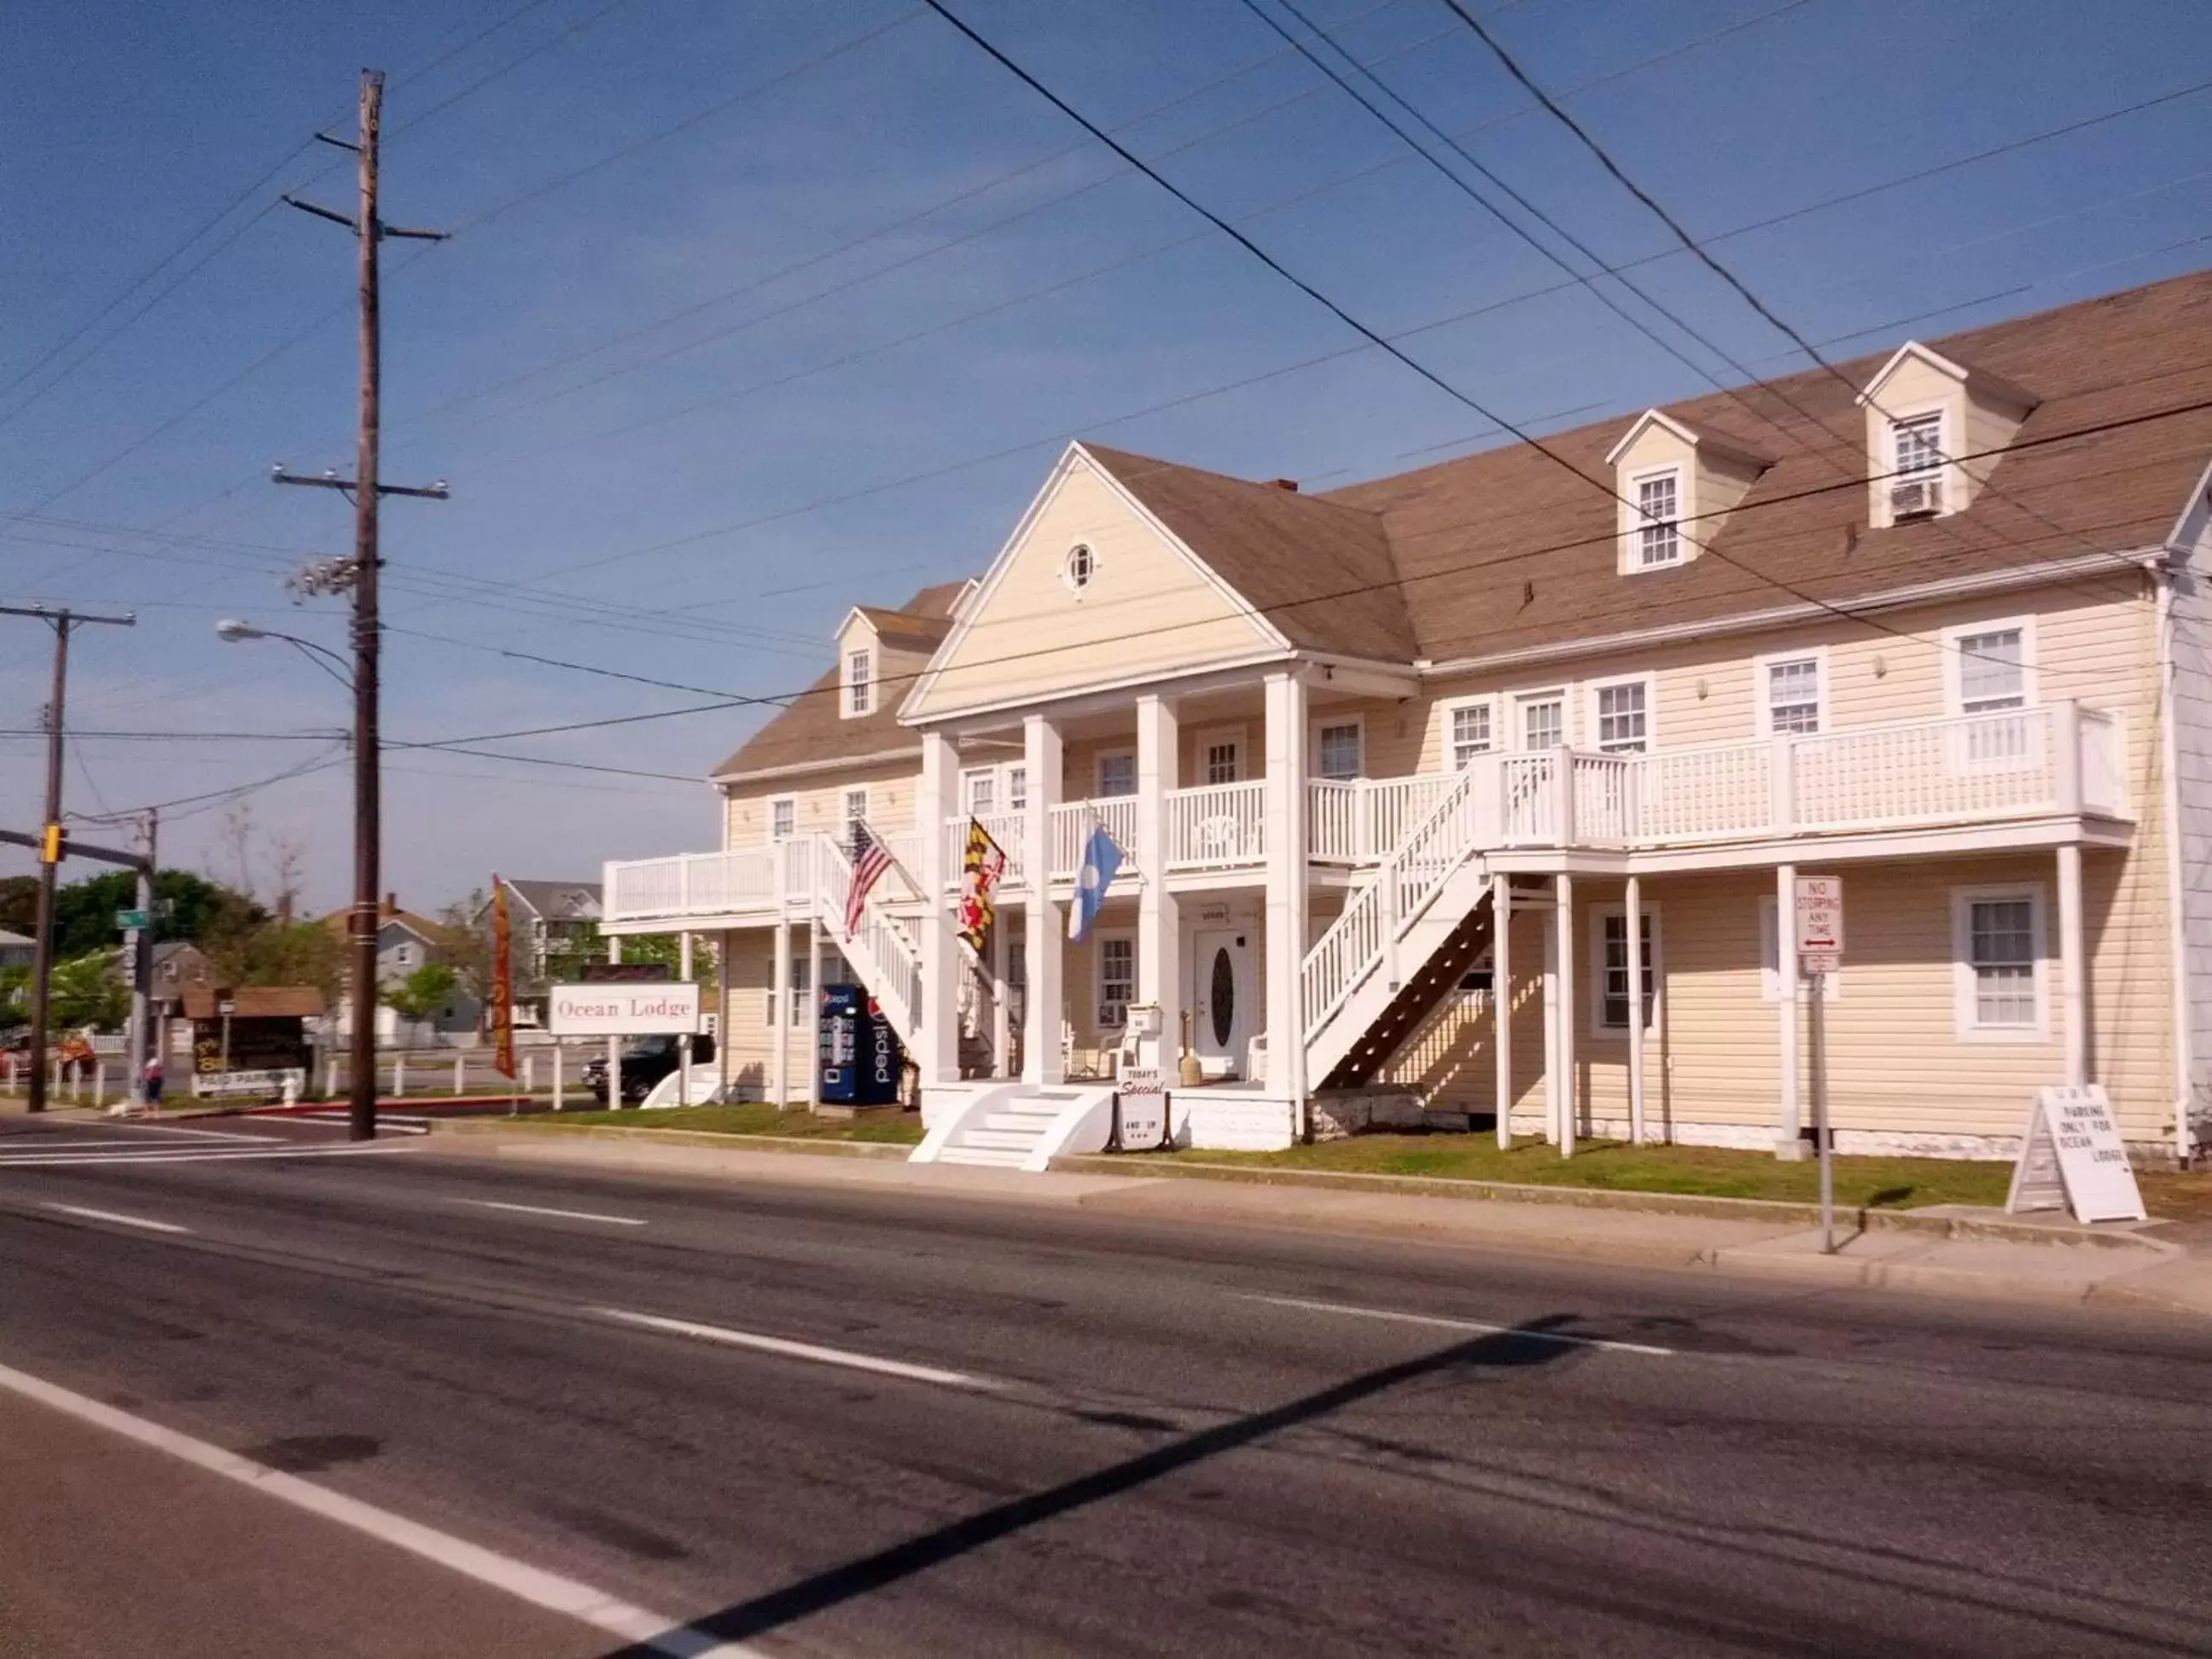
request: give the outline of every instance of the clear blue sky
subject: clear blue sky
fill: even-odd
[[[434,739],[682,707],[702,698],[498,656],[495,646],[744,695],[790,691],[818,672],[842,607],[981,568],[1068,436],[1326,487],[1492,443],[1466,410],[1380,355],[1096,145],[928,12],[899,0],[468,0],[466,4],[19,0],[0,16],[0,596],[138,609],[139,627],[79,635],[70,724],[105,731],[319,732],[346,722],[343,690],[281,644],[221,645],[212,624],[234,614],[343,646],[337,604],[288,605],[281,572],[350,542],[347,507],[329,492],[272,488],[267,466],[352,469],[351,246],[343,231],[274,204],[285,187],[349,210],[349,156],[304,143],[319,123],[349,132],[358,69],[387,69],[386,219],[459,229],[447,245],[388,245],[386,478],[453,481],[453,500],[387,507],[389,737]],[[1834,0],[1484,0],[1498,34],[1702,240],[2212,79],[2212,11],[2200,0],[1955,0],[1916,7]],[[1232,0],[958,0],[955,8],[1071,100],[1367,322],[1392,333],[1470,313],[1406,344],[1491,406],[1542,429],[1692,393],[1707,384],[1577,288],[1516,300],[1565,281]],[[2212,94],[2199,94],[1718,242],[1720,251],[1807,337],[1846,352],[2064,302],[2212,263]],[[386,884],[426,910],[501,870],[540,878],[595,873],[600,860],[714,844],[710,789],[444,754],[394,755],[386,788]],[[1510,82],[1439,0],[1297,0],[1355,56],[1611,264],[1667,253],[1667,234]],[[325,754],[319,742],[83,742],[67,771],[71,810],[116,809],[246,783]],[[757,720],[738,710],[488,747],[698,777]],[[309,902],[334,906],[349,884],[347,772],[340,766],[252,794],[255,824],[304,848]],[[1797,367],[1784,340],[1684,256],[1639,266],[1638,280],[1761,373]],[[0,618],[0,730],[31,727],[45,696],[47,633]],[[0,824],[32,826],[42,781],[36,739],[0,736]],[[165,852],[228,876],[220,809],[178,811]]]

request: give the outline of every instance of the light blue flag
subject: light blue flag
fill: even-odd
[[[1122,862],[1123,853],[1094,813],[1076,878],[1073,901],[1069,912],[1069,939],[1079,944],[1085,939],[1103,905],[1107,890]]]

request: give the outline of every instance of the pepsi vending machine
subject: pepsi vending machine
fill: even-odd
[[[896,1103],[904,1057],[896,1032],[862,987],[846,984],[823,987],[817,1042],[822,1101],[829,1104],[881,1105]]]

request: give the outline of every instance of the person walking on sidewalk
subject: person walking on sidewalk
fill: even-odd
[[[141,1074],[143,1103],[149,1111],[157,1111],[161,1103],[164,1083],[163,1062],[158,1053],[149,1058]]]

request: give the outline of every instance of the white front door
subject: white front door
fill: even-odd
[[[1192,1016],[1194,1051],[1208,1079],[1243,1073],[1255,1011],[1251,934],[1239,930],[1198,930],[1192,936],[1188,1003]]]

